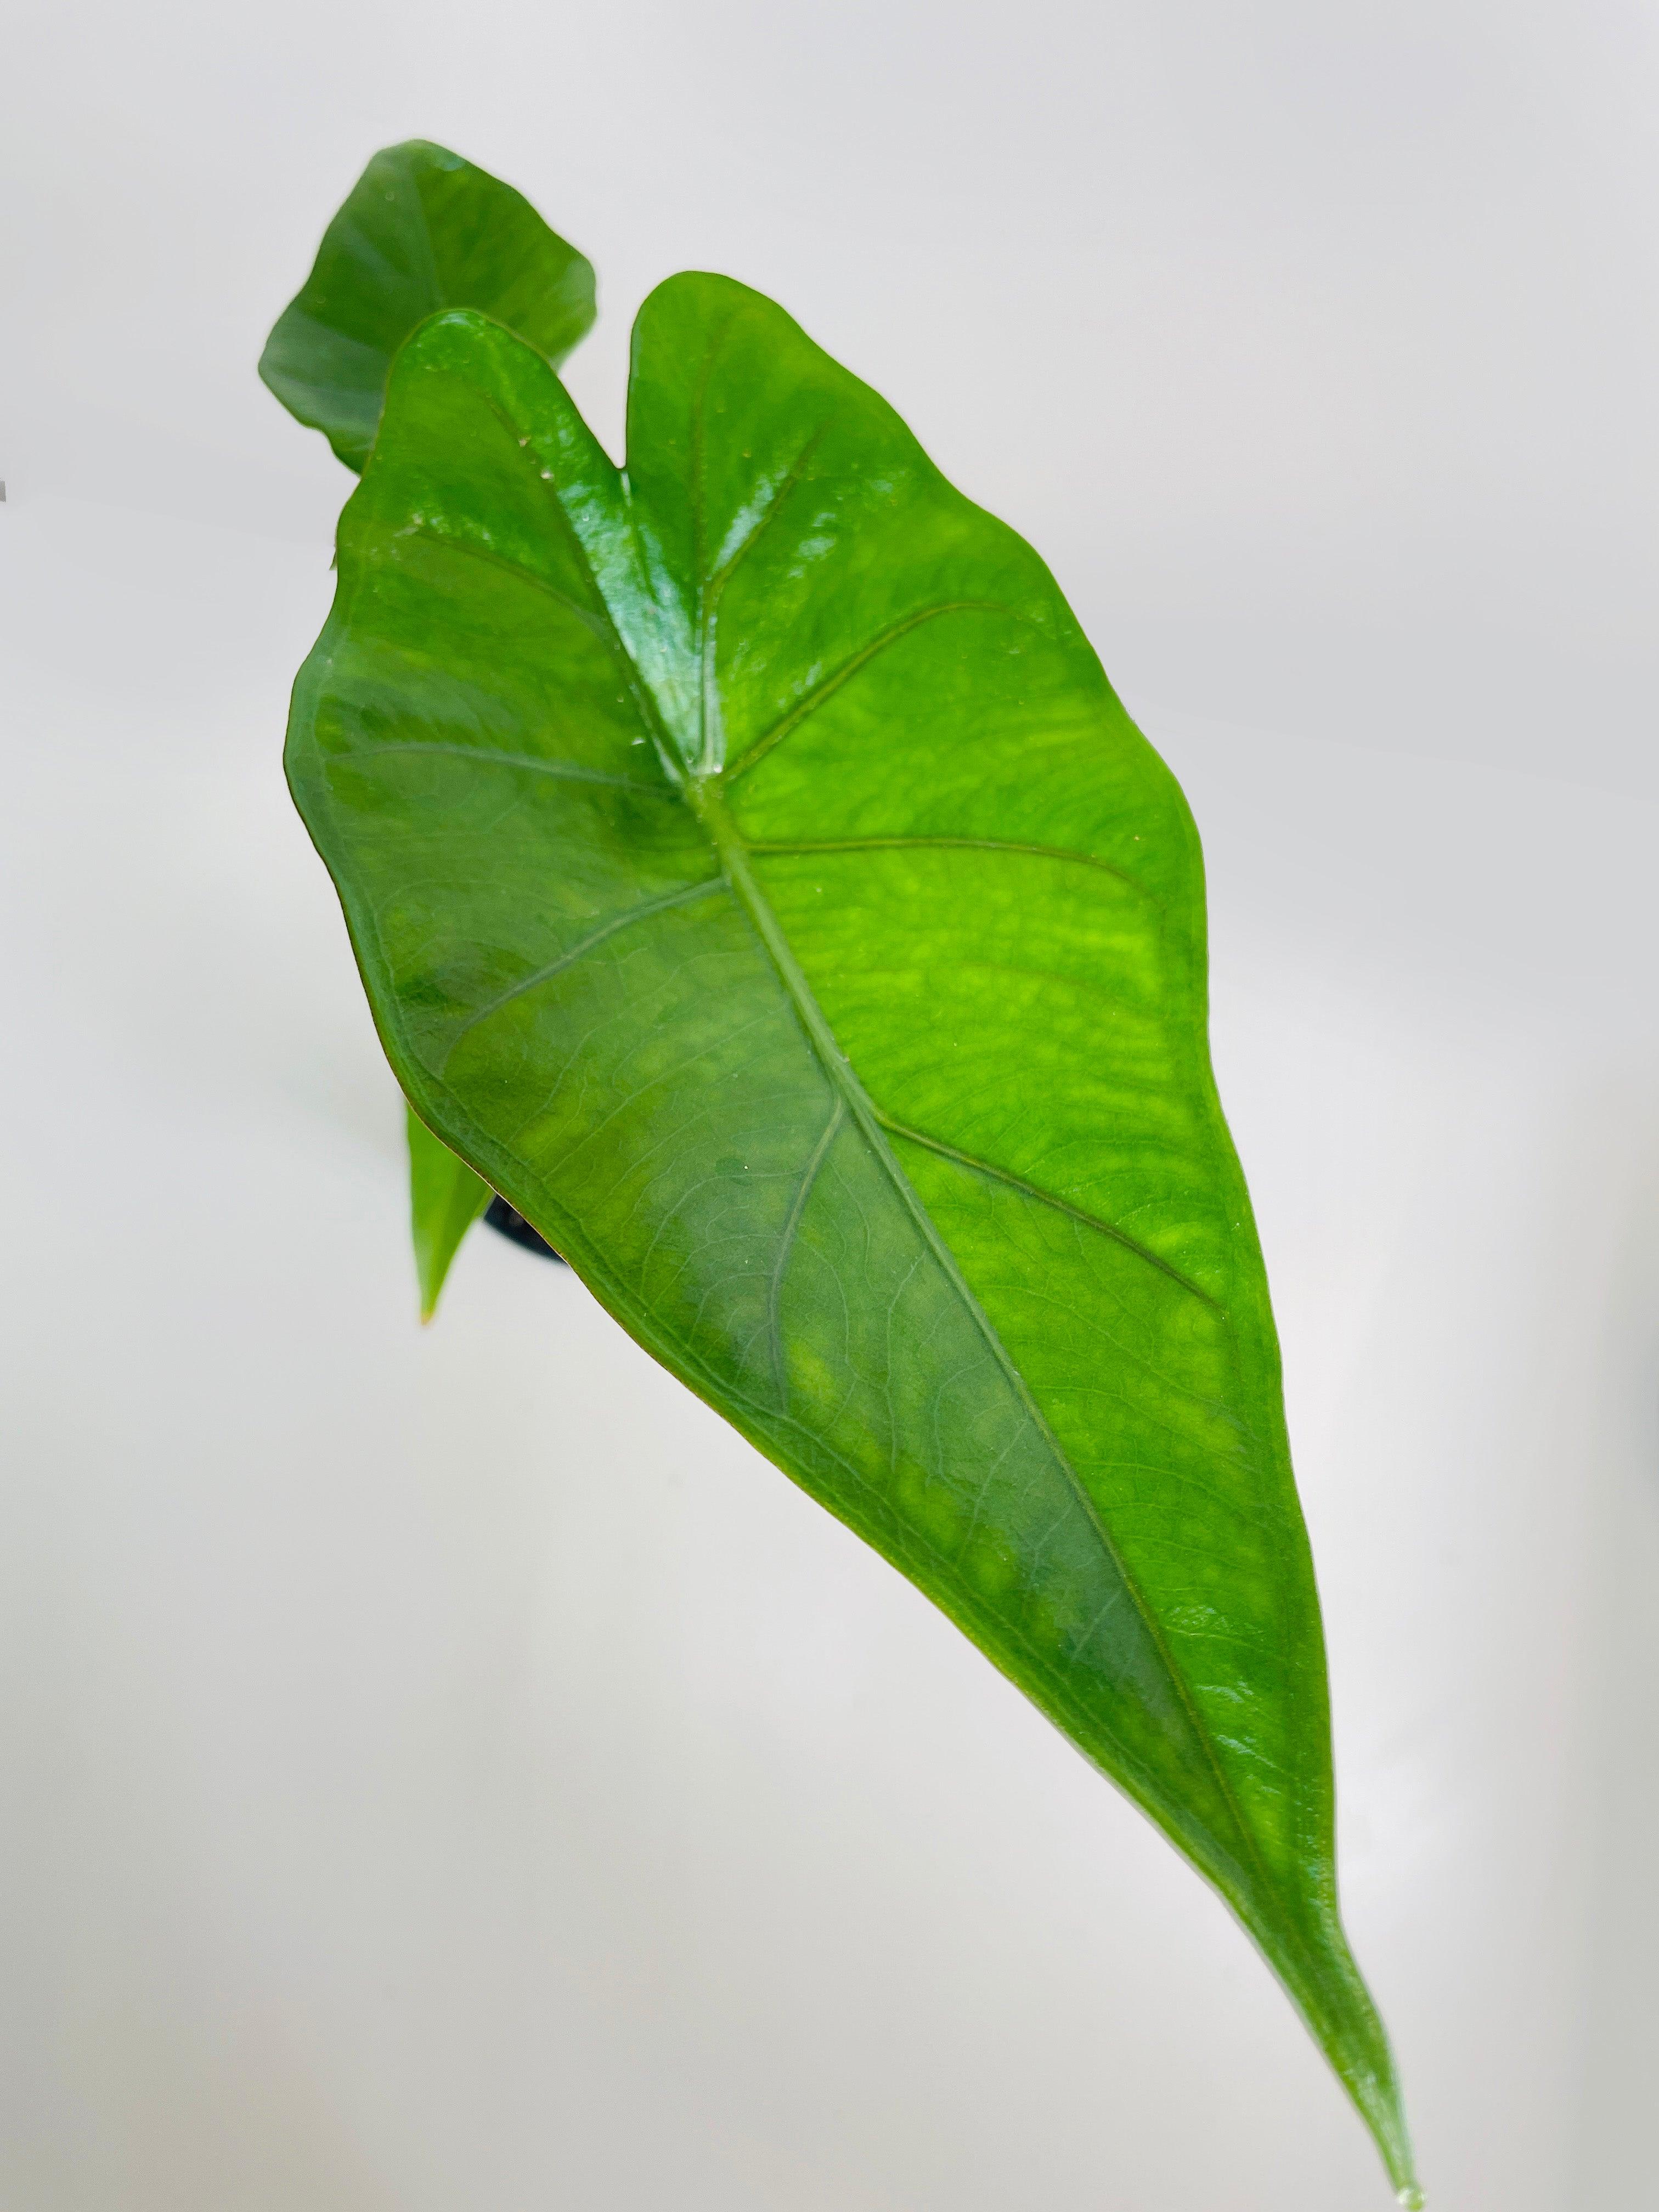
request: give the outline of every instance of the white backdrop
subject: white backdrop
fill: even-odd
[[[367,154],[404,135],[434,136],[517,181],[599,267],[603,320],[570,380],[614,443],[632,307],[672,268],[712,265],[767,289],[898,404],[956,481],[1034,539],[1194,802],[1212,866],[1217,1057],[1276,1283],[1295,1441],[1331,1638],[1349,1923],[1397,2038],[1432,2204],[1446,2212],[1626,2212],[1650,2200],[1659,1917],[1645,1887],[1659,1799],[1659,793],[1654,15],[1638,4],[1176,0],[539,4],[12,4],[5,35],[0,573],[6,1073],[0,1089],[5,1417],[0,2209],[22,2212],[1359,2212],[1388,2198],[1360,2130],[1242,1936],[1164,1844],[908,1587],[639,1355],[569,1278],[478,1232],[430,1333],[413,1326],[398,1121],[327,886],[280,785],[285,690],[327,606],[329,532],[349,479],[253,380],[260,343]]]

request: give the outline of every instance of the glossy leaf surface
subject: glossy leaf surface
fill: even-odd
[[[336,610],[297,686],[289,754],[292,788],[339,889],[383,1042],[420,1114],[543,1231],[637,1339],[932,1597],[1176,1842],[1243,1918],[1352,2091],[1401,2186],[1411,2169],[1389,2048],[1337,1919],[1326,1673],[1310,1562],[1289,1466],[1275,1337],[1249,1205],[1210,1076],[1200,852],[1178,787],[1125,714],[1048,573],[1030,547],[948,486],[892,411],[767,301],[725,279],[688,275],[657,291],[635,327],[625,475],[599,449],[544,360],[477,315],[436,317],[400,356],[374,459],[341,523]]]
[[[411,1225],[422,1322],[432,1320],[451,1264],[469,1229],[489,1205],[492,1194],[489,1186],[427,1128],[411,1109],[405,1109],[410,1175]]]
[[[360,472],[373,446],[392,361],[408,335],[433,312],[449,306],[474,307],[517,331],[557,366],[592,326],[595,313],[594,271],[514,189],[441,146],[416,139],[377,153],[330,224],[307,282],[274,327],[258,367],[265,384],[301,422],[323,430],[339,459]]]

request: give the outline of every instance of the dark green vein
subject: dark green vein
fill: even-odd
[[[477,1024],[526,993],[553,979],[617,933],[653,915],[727,887],[724,878],[717,876],[636,906],[604,923],[558,958],[526,977],[467,1018],[449,1041],[438,1070],[441,1073],[465,1036]]]
[[[535,465],[536,455],[512,418],[492,396],[484,394],[484,404],[512,441],[521,463],[528,456],[537,484],[592,592],[603,628],[603,637],[633,699],[643,728],[650,736],[666,775],[677,781],[682,765],[650,692],[625,647],[580,534],[563,504],[556,481]]]
[[[1020,620],[1018,611],[998,601],[963,600],[937,604],[917,611],[893,623],[810,690],[725,771],[728,784],[745,774],[791,732],[836,694],[873,659],[907,634],[932,620],[948,614],[969,611],[993,613]]]
[[[1219,1314],[1225,1311],[1218,1301],[1164,1258],[1115,1224],[1069,1202],[1000,1166],[966,1152],[935,1137],[902,1123],[878,1107],[872,1108],[879,1121],[890,1134],[906,1139],[988,1180],[1008,1187],[1109,1239],[1165,1276]]]
[[[830,416],[817,426],[783,477],[780,478],[763,509],[723,563],[708,580],[710,609],[738,567],[754,548],[804,477],[811,460],[835,419]]]
[[[782,1231],[769,1288],[768,1315],[769,1341],[782,1410],[787,1413],[788,1406],[787,1373],[781,1330],[781,1300],[784,1275],[802,1216],[828,1152],[846,1116],[845,1101],[838,1091],[833,1112],[803,1170]]]
[[[1175,1658],[1157,1615],[1122,1556],[1099,1507],[1059,1441],[1024,1376],[967,1281],[949,1245],[897,1160],[878,1114],[838,1042],[749,863],[747,850],[714,779],[698,779],[690,787],[690,801],[708,832],[734,895],[745,911],[830,1085],[836,1090],[904,1209],[1086,1518],[1138,1616],[1231,1817],[1245,1856],[1253,1864],[1268,1898],[1275,1894],[1255,1835],[1188,1680]]]
[[[584,626],[603,642],[609,643],[609,618],[585,606],[533,570],[493,549],[446,534],[426,525],[419,525],[398,535],[416,539],[492,567],[516,580],[537,589]]]
[[[576,764],[532,756],[507,753],[492,748],[432,741],[400,741],[324,756],[327,769],[343,764],[362,766],[387,756],[431,754],[548,775],[558,779],[622,790],[642,796],[678,800],[680,795],[669,786],[653,786]]]
[[[723,592],[733,573],[762,537],[802,479],[833,418],[827,418],[817,426],[773,491],[760,515],[752,522],[734,550],[712,575],[702,580],[699,550],[698,627],[700,674],[700,757],[705,772],[720,768],[724,750],[724,729],[717,676],[717,638],[719,615]]]
[[[752,855],[788,857],[905,849],[955,849],[1023,855],[1090,867],[1109,875],[1157,904],[1154,895],[1127,872],[1096,856],[1074,850],[1023,842],[929,833],[813,840],[752,841],[747,848]]]

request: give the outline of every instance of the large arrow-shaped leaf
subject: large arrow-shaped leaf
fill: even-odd
[[[1267,1955],[1364,2112],[1402,2190],[1411,2166],[1389,2049],[1337,1919],[1326,1675],[1311,1567],[1288,1462],[1275,1337],[1250,1210],[1208,1067],[1200,853],[1176,785],[1127,718],[1044,566],[1023,542],[948,486],[890,409],[759,296],[718,277],[687,276],[653,295],[635,332],[626,474],[608,460],[537,353],[475,314],[436,316],[399,356],[374,460],[341,525],[337,608],[297,686],[288,757],[295,794],[337,884],[386,1050],[423,1119],[544,1231],[638,1340],[930,1595],[1167,1833],[1231,1903]]]

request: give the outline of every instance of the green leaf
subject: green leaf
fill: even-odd
[[[1392,2057],[1337,1917],[1327,1680],[1312,1569],[1289,1465],[1275,1335],[1250,1209],[1208,1066],[1201,855],[1177,786],[1125,714],[1047,569],[1024,542],[948,486],[892,411],[764,299],[720,277],[684,275],[652,295],[634,333],[626,474],[611,464],[538,354],[477,314],[435,317],[400,356],[374,459],[341,522],[336,609],[296,687],[288,760],[294,794],[337,884],[386,1049],[422,1117],[544,1232],[638,1340],[932,1597],[1211,1880],[1255,1938],[1364,2112],[1401,2189],[1412,2175]]]
[[[441,146],[416,139],[376,154],[327,228],[307,283],[276,323],[258,366],[269,388],[302,423],[324,430],[338,459],[360,472],[374,445],[392,361],[412,329],[447,305],[476,307],[521,334],[557,366],[592,325],[595,315],[594,270],[514,189]],[[459,1244],[489,1201],[489,1191],[410,1113],[410,1129],[411,1215],[423,1321],[429,1321]]]
[[[411,1107],[405,1110],[410,1173],[411,1224],[423,1322],[432,1320],[449,1267],[468,1230],[487,1207],[492,1194],[489,1186],[428,1129]]]
[[[439,145],[415,139],[377,153],[330,224],[307,282],[271,331],[258,370],[270,389],[301,422],[323,430],[340,460],[360,472],[374,444],[392,361],[411,331],[434,312],[449,306],[477,307],[517,332],[558,366],[592,326],[595,313],[594,272],[586,259],[552,231],[517,191]]]

